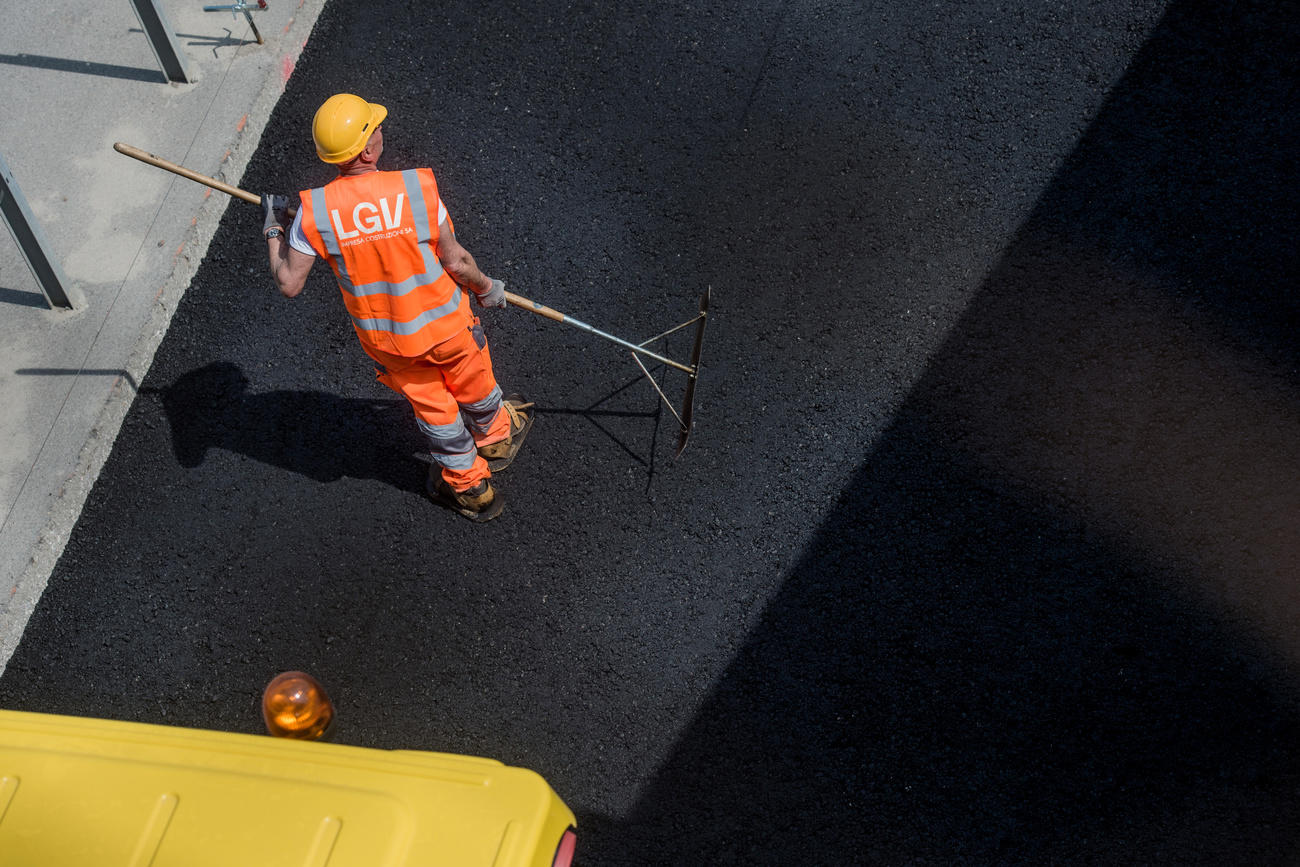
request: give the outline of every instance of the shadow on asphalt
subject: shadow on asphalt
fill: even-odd
[[[647,485],[652,484],[656,472],[655,459],[662,418],[662,404],[657,404],[653,410],[645,411],[606,409],[600,407],[645,380],[639,375],[584,407],[579,408],[561,407],[537,407],[538,415],[577,416],[586,420],[623,453],[646,469]],[[629,443],[619,432],[612,429],[604,420],[613,419],[627,419],[642,418],[651,421],[652,431],[648,448],[642,450]],[[662,376],[656,381],[662,387]]]
[[[1243,638],[1208,615],[1161,592],[1161,571],[1046,505],[996,488],[996,480],[953,457],[943,438],[906,413],[867,468],[859,474],[672,755],[628,817],[618,822],[582,815],[584,852],[593,864],[645,863],[626,852],[689,852],[698,864],[796,862],[813,852],[811,863],[1015,863],[1184,863],[1189,853],[1204,853],[1206,864],[1284,863],[1300,842],[1300,807],[1293,798],[1300,767],[1294,748],[1300,717],[1279,695],[1294,691],[1293,676],[1261,665],[1242,649]]]
[[[233,362],[214,362],[184,374],[168,387],[140,389],[142,394],[159,396],[171,429],[174,454],[182,468],[199,467],[211,447],[224,449],[326,483],[345,477],[378,479],[400,490],[419,492],[422,488],[412,484],[411,462],[400,460],[401,455],[422,453],[426,448],[414,429],[408,404],[403,399],[381,400],[346,398],[320,391],[287,391],[249,392],[250,379]],[[583,418],[632,459],[644,466],[651,482],[655,473],[654,447],[657,442],[661,412],[602,409],[602,405],[643,380],[639,376],[584,408],[536,406],[537,415],[577,416]],[[610,419],[646,418],[654,427],[650,449],[643,455],[603,421]],[[17,373],[60,373],[65,371],[21,370]]]
[[[660,772],[625,818],[582,815],[584,864],[644,864],[646,852],[672,852],[679,863],[1285,864],[1300,852],[1300,770],[1294,605],[1300,416],[1294,373],[1299,345],[1294,211],[1296,115],[1287,63],[1296,34],[1296,12],[1279,4],[1184,4],[1173,4],[877,446]],[[730,183],[761,187],[764,168],[748,165]]]
[[[232,362],[215,362],[184,374],[169,386],[159,389],[145,387],[140,393],[159,396],[170,425],[175,456],[183,468],[200,466],[210,448],[221,448],[325,483],[345,477],[380,480],[400,490],[422,493],[421,479],[412,456],[423,448],[406,401],[345,398],[319,391],[287,391],[249,392],[249,378]]]

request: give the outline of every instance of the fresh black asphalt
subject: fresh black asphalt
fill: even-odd
[[[1300,854],[1299,426],[1297,326],[1295,4],[1280,2],[1073,2],[444,3],[335,1],[327,5],[240,186],[288,193],[329,177],[310,151],[310,116],[328,94],[348,90],[388,105],[386,167],[432,165],[462,241],[508,288],[636,341],[690,318],[706,285],[714,292],[691,445],[673,462],[674,423],[623,350],[516,309],[483,314],[502,385],[537,400],[538,420],[519,460],[498,480],[509,504],[501,520],[477,527],[427,502],[408,410],[372,378],[323,265],[298,300],[280,299],[267,276],[258,209],[233,203],[173,323],[0,688],[3,707],[257,732],[260,688],[282,669],[310,670],[337,699],[341,743],[479,754],[539,770],[579,816],[581,864],[1293,864]],[[658,371],[666,391],[681,395],[681,374]],[[690,354],[686,332],[669,338],[674,356]]]

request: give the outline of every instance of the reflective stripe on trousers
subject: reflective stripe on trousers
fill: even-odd
[[[442,468],[442,476],[455,490],[463,490],[490,476],[486,462],[477,455],[477,447],[501,441],[509,435],[510,418],[502,406],[501,391],[492,373],[490,356],[481,327],[476,318],[455,336],[433,347],[424,355],[412,358],[390,355],[367,347],[366,351],[385,368],[377,378],[387,386],[407,398],[416,416],[417,424],[428,440],[433,460]]]
[[[485,399],[469,404],[459,404],[460,414],[449,424],[435,425],[428,422],[417,413],[416,418],[417,425],[429,441],[431,452],[439,465],[456,469],[467,469],[472,465],[478,446],[491,444],[483,441],[492,432],[493,424],[503,412],[501,407],[502,395],[499,387],[495,387]]]

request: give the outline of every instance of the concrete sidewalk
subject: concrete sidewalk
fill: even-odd
[[[10,232],[0,231],[0,557],[0,670],[12,655],[179,301],[193,277],[229,199],[207,188],[118,154],[111,145],[123,141],[202,173],[237,184],[325,0],[270,0],[267,10],[252,13],[265,42],[259,46],[242,14],[203,11],[204,0],[161,0],[195,83],[168,84],[128,1],[58,0],[23,5],[7,0],[0,46],[0,148],[80,306],[72,311],[49,309]]]

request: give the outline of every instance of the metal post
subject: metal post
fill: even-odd
[[[185,83],[195,81],[188,69],[184,54],[176,39],[171,26],[158,0],[131,0],[132,5],[153,50],[166,76],[169,81]]]
[[[11,172],[1,153],[0,155],[0,210],[26,261],[41,287],[47,302],[51,308],[56,306],[70,309],[74,306],[65,288],[66,282],[56,261],[49,255],[46,240]]]

